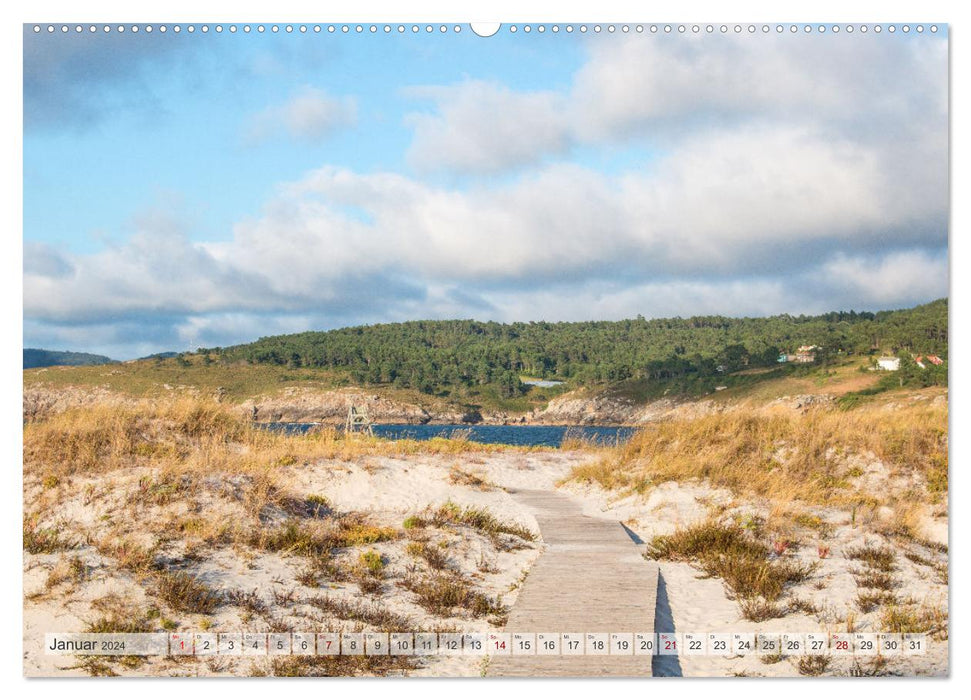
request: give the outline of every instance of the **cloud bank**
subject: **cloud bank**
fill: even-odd
[[[279,332],[413,318],[475,317],[502,320],[570,320],[719,313],[741,315],[907,306],[948,294],[947,43],[941,39],[873,37],[600,37],[586,44],[587,59],[564,90],[518,91],[492,79],[410,88],[404,93],[417,109],[404,118],[412,136],[405,148],[410,170],[362,172],[325,165],[281,186],[256,218],[238,221],[228,241],[195,243],[166,223],[141,216],[136,234],[97,253],[73,256],[36,243],[24,247],[25,336],[35,345],[92,349],[124,357],[159,349],[229,344]],[[269,107],[253,121],[259,140],[278,132],[310,141],[328,138],[357,119],[357,102],[307,87],[284,104]],[[604,150],[628,155],[619,166],[601,167],[595,155]]]

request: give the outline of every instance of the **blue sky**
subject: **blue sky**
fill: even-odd
[[[97,251],[107,238],[124,237],[138,211],[179,201],[193,223],[192,237],[202,241],[230,237],[232,225],[242,216],[254,216],[279,182],[298,179],[305,172],[326,163],[364,171],[387,170],[408,172],[404,146],[410,141],[404,115],[429,108],[427,100],[406,95],[408,87],[456,83],[469,78],[501,81],[515,90],[564,87],[581,59],[577,37],[548,35],[523,43],[504,33],[485,42],[466,32],[349,36],[331,35],[323,34],[200,33],[149,37],[152,48],[133,51],[132,66],[107,75],[96,65],[90,73],[62,66],[62,80],[94,86],[62,105],[56,118],[44,114],[61,81],[45,86],[45,94],[27,105],[25,143],[25,237],[79,252]],[[354,96],[359,118],[349,132],[317,139],[290,138],[283,132],[248,138],[253,117],[270,105],[283,103],[311,86],[335,96]],[[65,62],[78,53],[107,53],[113,43],[145,43],[142,36],[35,35],[27,30],[28,62],[35,52],[63,51]],[[56,45],[76,43],[69,51]]]
[[[162,350],[231,344],[270,334],[412,318],[563,320],[704,314],[752,315],[902,307],[947,295],[947,35],[762,33],[737,36],[507,32],[486,39],[463,33],[228,33],[220,33],[35,33],[24,27],[24,345],[93,351],[124,359]]]

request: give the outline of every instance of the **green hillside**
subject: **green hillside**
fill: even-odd
[[[815,316],[782,315],[762,318],[734,318],[719,316],[566,323],[500,323],[469,320],[404,322],[261,338],[255,342],[232,347],[200,349],[197,354],[207,363],[244,363],[334,370],[354,383],[412,389],[427,394],[456,397],[488,387],[499,398],[512,399],[528,390],[519,380],[522,375],[565,381],[570,388],[633,381],[650,383],[683,393],[705,392],[737,372],[773,368],[767,375],[802,372],[849,357],[888,353],[909,357],[910,353],[934,353],[946,359],[948,338],[948,304],[946,298],[910,309],[874,312],[839,311]],[[779,353],[792,353],[805,344],[820,346],[811,365],[779,364]],[[934,383],[946,383],[946,371],[936,371]]]
[[[23,350],[23,369],[57,366],[81,366],[109,364],[115,361],[105,356],[81,352],[59,351],[53,351],[41,349],[27,348]]]

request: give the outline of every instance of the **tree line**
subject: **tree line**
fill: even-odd
[[[524,375],[585,385],[636,379],[663,381],[695,377],[713,377],[748,368],[777,366],[780,354],[794,352],[802,345],[817,345],[815,364],[825,364],[835,357],[888,352],[908,357],[910,353],[934,353],[946,358],[948,333],[947,299],[943,299],[910,309],[874,312],[834,312],[813,316],[780,315],[761,318],[734,318],[721,316],[657,319],[639,318],[621,321],[497,323],[471,320],[419,321],[363,326],[260,338],[255,342],[224,348],[199,348],[206,361],[261,363],[342,370],[360,384],[388,384],[433,393],[456,387],[495,386],[501,396],[512,397],[525,391],[519,376]]]

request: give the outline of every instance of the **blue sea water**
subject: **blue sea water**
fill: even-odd
[[[636,429],[627,427],[587,426],[490,425],[399,425],[377,424],[373,426],[376,437],[395,440],[400,439],[428,440],[437,437],[462,437],[478,443],[523,446],[537,446],[560,447],[566,438],[577,438],[600,445],[614,445],[628,441]],[[264,427],[294,433],[303,433],[316,425],[311,423],[266,423]]]

